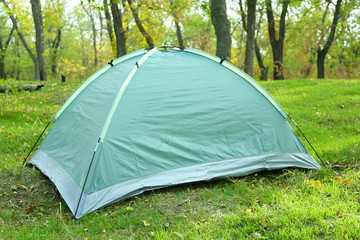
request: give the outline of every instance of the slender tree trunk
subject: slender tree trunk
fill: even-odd
[[[37,62],[40,73],[40,79],[38,80],[43,80],[43,81],[47,79],[46,73],[46,69],[44,57],[44,41],[43,26],[41,10],[41,4],[40,0],[31,0],[32,11],[33,15],[34,22],[36,34],[36,42]]]
[[[177,18],[174,15],[174,18],[176,30],[178,41],[179,47],[184,48],[184,41],[182,35],[181,28]]]
[[[275,30],[275,20],[273,15],[273,11],[271,3],[271,0],[266,0],[266,9],[268,21],[268,31],[273,53],[273,61],[274,69],[273,76],[274,80],[284,80],[283,67],[283,50],[285,35],[286,28],[285,27],[285,19],[287,12],[288,7],[290,0],[284,0],[282,4],[282,10],[280,20],[280,25],[278,35]]]
[[[109,10],[109,6],[107,0],[103,0],[104,8],[105,17],[106,21],[107,30],[109,37],[110,42],[112,50],[114,56],[118,56],[116,54],[116,48],[114,40],[112,23],[112,19]]]
[[[261,75],[260,80],[265,81],[267,81],[268,77],[268,72],[269,68],[264,65],[260,51],[260,49],[256,40],[255,38],[255,51],[257,60],[260,70]]]
[[[340,14],[341,4],[342,0],[337,0],[335,11],[331,27],[330,28],[330,33],[325,45],[322,49],[319,45],[319,47],[317,50],[317,77],[322,79],[325,78],[325,61],[326,55],[328,52],[331,46],[334,39],[337,24]]]
[[[255,45],[255,33],[256,13],[256,0],[248,0],[247,3],[248,8],[247,21],[247,30],[246,28],[247,34],[246,48],[245,57],[245,66],[244,71],[251,76],[253,76],[254,61]]]
[[[224,0],[210,0],[211,20],[214,27],[217,39],[216,55],[219,57],[224,58],[229,61],[231,57],[231,39],[230,26],[230,22],[227,15],[226,8],[226,1]]]
[[[127,0],[136,24],[139,30],[143,36],[146,40],[147,43],[150,48],[154,48],[154,43],[153,39],[150,35],[144,28],[140,19],[136,11],[132,5],[132,0]]]
[[[181,30],[181,27],[179,23],[179,10],[173,4],[173,2],[170,3],[171,12],[173,16],[175,24],[176,31],[179,47],[184,48],[184,42]]]
[[[0,55],[0,80],[3,79],[5,80],[6,79],[5,66],[5,51],[1,50]]]
[[[116,37],[116,46],[117,52],[116,56],[119,57],[125,55],[127,51],[126,50],[126,33],[124,28],[123,25],[122,15],[120,10],[119,9],[118,4],[114,3],[117,1],[111,0],[110,0],[111,10],[113,17],[114,28]]]
[[[7,12],[10,18],[17,33],[22,43],[29,55],[33,61],[35,66],[35,80],[40,80],[40,72],[38,64],[38,61],[35,55],[30,48],[20,30],[18,27],[17,21],[15,17],[12,14],[10,9],[8,5],[4,0],[0,0],[4,5],[7,10],[8,8],[8,11]]]
[[[3,45],[1,37],[0,39],[0,79],[6,79],[5,64],[5,57],[6,51],[9,45],[9,44],[14,32],[14,25],[13,25],[11,30],[7,38],[7,39]]]
[[[57,34],[56,37],[52,43],[51,60],[51,69],[53,77],[55,77],[57,73],[57,56],[58,50],[60,46],[61,38],[62,29],[61,28],[57,30]]]
[[[86,9],[84,5],[82,5],[84,10],[90,19],[91,23],[92,33],[93,46],[94,54],[94,66],[96,67],[98,64],[98,59],[97,38],[97,32],[95,20],[93,13],[91,9],[90,10]]]

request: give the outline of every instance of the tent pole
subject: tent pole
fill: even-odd
[[[37,139],[35,143],[26,157],[23,162],[22,165],[24,165],[31,153],[37,144],[44,133],[54,118],[52,118],[47,124],[46,126],[41,133]]]
[[[300,131],[302,135],[308,143],[315,153],[320,160],[324,167],[326,166],[325,164],[315,149],[305,135],[300,128],[296,123],[291,117],[288,113],[287,115],[290,119],[295,125],[299,131]]]
[[[82,198],[83,194],[87,181],[89,175],[94,159],[98,146],[100,142],[101,138],[99,138],[95,147],[92,157],[88,170],[86,176],[81,192],[77,206],[74,214],[74,218],[76,219],[76,215],[78,211],[79,206]]]

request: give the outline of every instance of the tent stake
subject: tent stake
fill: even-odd
[[[308,143],[315,153],[316,155],[320,160],[324,167],[326,167],[325,163],[323,161],[315,149],[305,135],[300,128],[296,123],[291,117],[288,113],[287,115],[290,119],[295,125],[299,131],[300,131],[302,135]]]
[[[37,144],[44,133],[52,121],[54,119],[52,118],[47,124],[46,126],[39,136],[35,143],[26,157],[23,162],[22,165],[24,165],[31,153]]]
[[[99,138],[94,150],[90,164],[88,169],[84,183],[82,189],[79,199],[75,212],[74,217],[76,220],[76,215],[78,211],[79,206],[82,198],[83,194],[87,181],[93,162],[98,146],[101,139],[102,138]]]

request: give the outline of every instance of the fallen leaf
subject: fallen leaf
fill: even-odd
[[[340,181],[342,179],[338,177],[335,178],[336,181]]]
[[[143,220],[143,223],[145,227],[147,227],[151,225],[150,223],[145,220]]]
[[[26,213],[28,214],[34,212],[35,207],[34,206],[30,206],[26,208]]]
[[[17,186],[16,185],[12,185],[11,188],[12,191],[17,191]]]
[[[183,235],[177,232],[172,232],[180,238],[183,239],[184,238]]]
[[[262,238],[262,235],[260,233],[256,232],[253,233],[253,234],[255,238]]]
[[[133,211],[134,209],[135,208],[129,206],[125,208],[127,211]]]
[[[27,190],[26,191],[29,189],[25,186],[20,184],[16,184],[17,189]]]
[[[106,230],[104,230],[106,229],[102,230],[102,236],[106,236],[107,234]]]
[[[36,187],[32,186],[28,189],[28,192],[31,192],[35,190],[35,188]]]
[[[170,225],[170,223],[168,221],[166,224],[165,222],[165,227],[167,227],[167,229]]]
[[[43,191],[43,193],[44,195],[48,193],[48,191]]]
[[[155,234],[152,230],[150,233],[151,236],[154,236]]]
[[[4,197],[2,196],[6,195],[6,193],[2,193],[1,192],[0,197]]]
[[[344,183],[348,183],[349,181],[350,180],[346,179],[342,182]]]
[[[113,209],[117,209],[119,207],[115,205],[111,208]]]
[[[261,221],[260,224],[265,227],[266,226],[268,226],[268,223],[265,221]]]

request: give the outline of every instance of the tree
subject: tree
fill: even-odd
[[[256,13],[256,0],[247,0],[247,7],[248,5],[247,12],[247,28],[246,30],[247,34],[246,47],[245,60],[245,64],[244,71],[250,75],[251,76],[253,76],[254,59],[255,45],[255,33]]]
[[[127,50],[126,49],[126,34],[125,30],[123,26],[122,14],[118,7],[118,5],[115,0],[110,0],[111,10],[113,18],[115,34],[116,37],[117,57],[119,57],[126,54]]]
[[[11,39],[13,35],[14,30],[14,26],[13,25],[10,31],[10,32],[6,38],[5,42],[3,39],[3,35],[2,37],[0,32],[0,79],[6,79],[5,64],[5,57],[6,51],[9,45]]]
[[[274,80],[284,80],[283,67],[283,51],[285,35],[286,28],[285,24],[285,20],[290,0],[283,0],[282,5],[282,10],[280,18],[279,28],[278,33],[275,29],[275,24],[276,22],[274,16],[271,0],[266,0],[266,8],[268,23],[268,30],[273,56],[273,63],[274,67],[273,76]]]
[[[226,6],[226,1],[224,0],[210,0],[211,20],[215,30],[217,42],[216,49],[216,55],[219,57],[224,58],[229,61],[231,57],[231,39],[230,26],[230,22],[227,15]]]
[[[132,0],[127,0],[129,6],[136,24],[139,30],[143,36],[146,40],[147,43],[150,48],[154,48],[154,41],[150,34],[146,31],[133,5],[132,4]]]
[[[111,15],[109,11],[109,5],[107,1],[108,0],[103,0],[104,8],[104,10],[106,22],[107,31],[109,36],[110,43],[114,56],[117,56],[117,49],[114,43],[113,28],[112,23],[112,19]]]
[[[31,58],[35,66],[35,80],[40,80],[40,71],[39,67],[38,60],[26,41],[24,36],[18,26],[17,20],[13,14],[9,6],[5,1],[6,0],[0,0],[3,4],[13,24],[14,28],[16,31],[23,45]]]
[[[175,26],[176,32],[177,37],[179,46],[180,47],[184,48],[184,40],[182,34],[181,27],[179,21],[180,16],[180,12],[182,9],[183,8],[187,7],[185,6],[180,7],[179,5],[180,5],[179,1],[170,1],[170,7],[171,13],[174,19]]]
[[[260,80],[267,81],[268,67],[265,66],[263,60],[260,49],[258,41],[255,35],[255,30],[259,31],[260,29],[261,24],[262,20],[262,9],[259,10],[260,13],[260,17],[259,15],[257,27],[254,27],[254,43],[255,55],[260,69],[261,77],[260,75]],[[239,0],[240,12],[244,30],[247,32],[248,31],[247,24],[247,19],[243,6],[242,0]],[[245,66],[246,68],[246,63],[247,61],[245,59]],[[252,69],[251,73],[251,75],[253,71]],[[256,0],[255,1],[255,6],[256,4]],[[251,62],[253,63],[253,59]],[[252,68],[253,70],[253,66],[252,64]],[[253,20],[256,21],[256,20],[257,19]],[[254,58],[254,56],[251,57]],[[248,11],[249,13],[249,8]]]
[[[331,46],[334,39],[336,28],[340,14],[340,12],[341,4],[342,0],[337,0],[335,7],[335,11],[332,23],[330,27],[330,33],[328,38],[323,48],[321,48],[321,46],[318,47],[317,52],[317,77],[323,79],[325,76],[325,58]]]
[[[44,58],[44,39],[43,26],[41,8],[41,4],[40,0],[31,0],[32,12],[33,17],[34,21],[36,36],[36,42],[37,62],[39,70],[39,75],[40,73],[39,79],[34,79],[37,80],[46,80],[47,76],[46,75],[46,68]]]
[[[95,19],[93,11],[91,5],[88,10],[83,4],[82,6],[85,12],[90,19],[91,26],[92,32],[92,38],[94,54],[94,66],[96,67],[98,64],[98,56],[97,39],[97,32]]]

